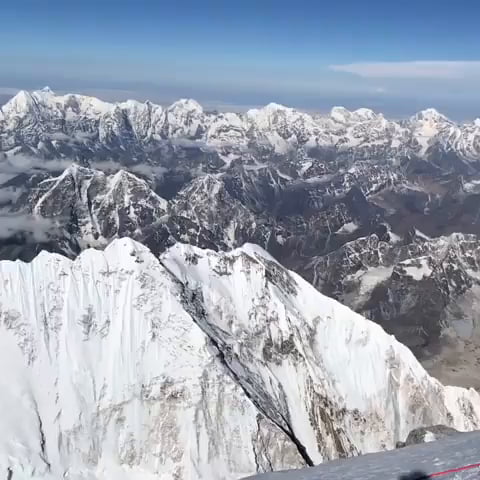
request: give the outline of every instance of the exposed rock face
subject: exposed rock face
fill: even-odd
[[[405,442],[398,442],[397,448],[401,448],[407,446],[430,442],[434,441],[453,435],[459,434],[460,432],[454,428],[448,427],[444,425],[435,425],[430,427],[422,427],[414,430],[410,432]]]

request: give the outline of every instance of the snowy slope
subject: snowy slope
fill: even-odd
[[[445,387],[427,375],[408,349],[375,325],[313,289],[310,285],[272,260],[261,248],[250,245],[220,254],[177,243],[157,260],[144,246],[129,239],[116,239],[103,251],[85,250],[74,262],[55,254],[42,253],[30,263],[0,261],[0,410],[10,413],[0,417],[0,471],[13,470],[13,478],[132,479],[233,479],[262,472],[299,467],[337,457],[391,448],[413,428],[431,424],[446,424],[461,430],[477,429],[480,421],[480,396],[473,390]]]
[[[0,470],[13,469],[14,476],[60,478],[68,472],[68,478],[216,479],[233,478],[263,470],[260,466],[301,466],[303,462],[286,435],[259,413],[240,387],[231,379],[206,336],[183,307],[181,287],[146,249],[130,240],[123,239],[114,242],[103,252],[88,249],[74,263],[57,255],[42,253],[31,264],[0,262],[1,346],[0,364],[2,393],[0,400],[2,411],[11,413],[1,417]]]
[[[397,440],[402,439],[417,425],[429,425],[436,422],[457,425],[461,431],[478,426],[479,397],[475,392],[443,386],[428,376],[408,349],[389,336],[376,324],[369,322],[342,305],[321,295],[310,285],[298,276],[283,269],[259,247],[248,245],[229,254],[215,254],[177,244],[162,256],[162,261],[185,283],[202,295],[209,330],[219,344],[230,351],[232,368],[260,405],[277,405],[274,419],[281,425],[286,423],[303,446],[313,463],[343,455],[394,447]],[[473,416],[464,414],[469,409]]]
[[[398,480],[403,476],[416,471],[428,474],[436,473],[471,465],[478,464],[480,459],[478,447],[480,439],[480,432],[470,432],[456,435],[448,438],[387,452],[375,453],[350,459],[334,461],[314,468],[262,475],[248,478],[259,480]],[[475,480],[479,478],[480,468],[474,468],[468,470],[446,474],[439,477],[445,480]]]

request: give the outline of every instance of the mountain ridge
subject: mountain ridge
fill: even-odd
[[[1,344],[2,386],[1,406],[16,414],[2,417],[0,468],[36,478],[119,478],[210,479],[227,480],[262,472],[295,467],[362,452],[391,448],[415,427],[441,423],[463,430],[477,429],[480,422],[480,395],[472,389],[445,387],[426,373],[409,350],[373,323],[318,292],[298,276],[286,270],[258,246],[248,245],[228,253],[218,253],[178,243],[157,259],[145,246],[127,238],[116,239],[103,251],[87,249],[74,260],[42,251],[31,263],[0,261]]]
[[[76,142],[88,144],[88,135],[93,135],[107,147],[117,146],[130,151],[166,140],[186,139],[219,151],[240,151],[254,144],[256,148],[266,145],[277,154],[286,154],[294,148],[335,148],[342,152],[352,148],[365,149],[376,156],[387,149],[390,154],[428,156],[430,149],[437,144],[446,150],[453,149],[468,163],[480,160],[480,128],[477,122],[456,124],[434,109],[426,109],[407,119],[397,122],[365,108],[349,111],[343,107],[333,107],[329,115],[311,114],[273,103],[242,113],[220,113],[206,112],[194,99],[181,99],[165,107],[147,101],[143,103],[133,100],[111,103],[84,95],[68,94],[56,96],[50,89],[30,92],[22,91],[0,108],[0,137],[3,151],[25,144],[37,150],[40,142],[49,141],[54,145],[40,145],[56,156],[62,152],[55,149],[55,142],[62,143],[61,134],[72,136],[79,135]],[[8,137],[20,134],[17,140]]]
[[[351,301],[354,296],[327,284],[315,283],[314,261],[326,267],[324,275],[357,289],[347,269],[335,269],[333,259],[344,259],[341,250],[345,244],[376,237],[381,249],[411,261],[409,272],[417,262],[419,231],[431,238],[459,233],[480,235],[478,210],[480,159],[480,126],[474,123],[459,126],[432,108],[404,121],[393,121],[366,108],[351,112],[336,106],[330,116],[312,115],[273,103],[244,113],[211,112],[193,100],[182,99],[166,107],[132,101],[110,104],[91,97],[73,95],[57,96],[48,91],[19,94],[0,121],[0,211],[8,228],[0,240],[0,259],[31,259],[41,248],[74,257],[90,246],[103,248],[113,239],[127,235],[145,244],[158,256],[177,241],[224,252],[250,241],[261,245],[285,265],[374,320],[414,348],[418,344],[424,345],[424,353],[444,347],[444,341],[463,342],[442,326],[442,318],[466,317],[477,300],[476,279],[463,273],[464,294],[452,286],[458,273],[465,270],[459,257],[452,257],[447,266],[435,257],[436,275],[419,281],[401,273],[407,264],[398,265],[390,278],[375,287],[371,298],[362,305]],[[399,333],[398,326],[411,324],[404,320],[407,303],[385,310],[385,294],[398,299],[401,292],[407,292],[412,303],[409,317],[423,319],[418,331],[432,332],[414,339]],[[362,286],[380,270],[368,260],[376,251],[366,247],[355,254]],[[433,309],[412,294],[415,286],[434,294],[438,301]],[[64,173],[74,161],[82,173],[76,181]],[[112,191],[115,175],[130,178]],[[468,385],[463,374],[454,384]],[[49,198],[35,207],[43,194]]]

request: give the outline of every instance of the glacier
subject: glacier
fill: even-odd
[[[177,243],[157,258],[143,244],[121,237],[102,250],[86,249],[74,261],[54,253],[41,252],[31,263],[0,261],[0,407],[1,411],[0,470],[8,478],[65,479],[197,479],[228,480],[276,470],[299,468],[338,458],[394,448],[413,428],[441,423],[465,432],[480,427],[480,396],[475,390],[444,386],[427,374],[409,350],[375,324],[315,290],[311,285],[279,264],[259,247],[249,244],[230,252],[219,253]]]

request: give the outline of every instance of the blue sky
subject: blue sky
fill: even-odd
[[[93,93],[109,99],[131,97],[167,102],[179,97],[191,96],[208,105],[245,107],[275,101],[310,110],[325,110],[338,103],[350,107],[367,106],[401,116],[427,106],[434,106],[456,117],[480,117],[480,2],[472,0],[382,0],[315,0],[158,1],[89,0],[75,1],[1,0],[0,5],[0,94],[8,95],[17,88],[37,88],[47,84],[57,91],[72,90]]]

